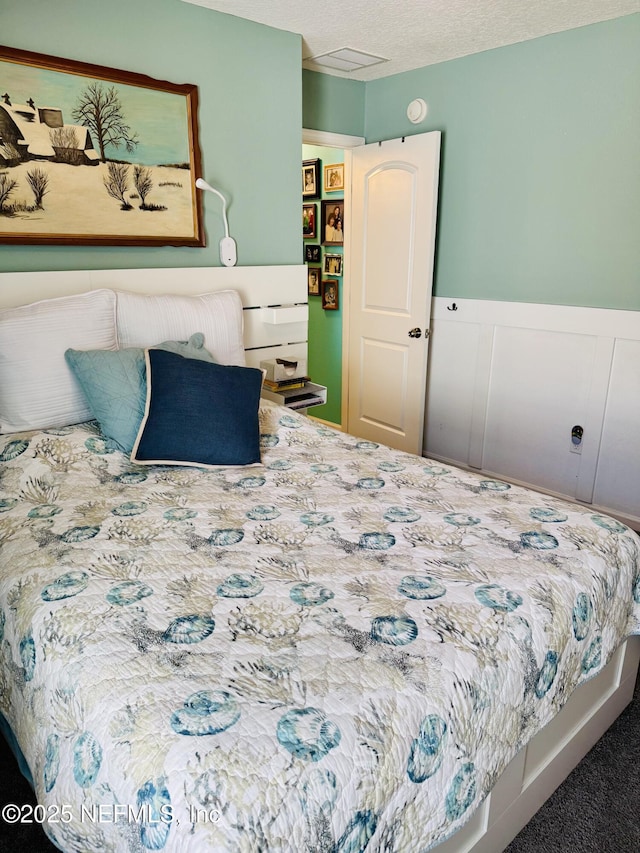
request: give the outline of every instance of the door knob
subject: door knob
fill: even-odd
[[[422,332],[420,328],[419,327],[415,327],[408,332],[408,336],[411,338],[420,338],[422,334]]]

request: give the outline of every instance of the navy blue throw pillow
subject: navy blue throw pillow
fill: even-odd
[[[260,462],[259,408],[263,374],[259,369],[224,365],[191,359],[163,350],[145,349],[147,392],[146,408],[131,456],[132,461],[142,464],[163,464],[190,465],[199,467],[255,464]]]

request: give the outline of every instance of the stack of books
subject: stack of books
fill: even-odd
[[[306,409],[312,406],[326,404],[326,389],[311,382],[309,376],[299,376],[282,379],[277,381],[265,379],[263,383],[263,396],[281,404],[291,409]]]
[[[307,375],[298,377],[276,381],[265,379],[263,383],[265,388],[278,393],[285,391],[301,388],[303,388],[310,379]]]

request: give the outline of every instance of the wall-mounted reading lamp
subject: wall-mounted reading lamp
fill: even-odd
[[[202,190],[209,191],[217,195],[222,201],[223,206],[222,211],[225,230],[225,235],[220,241],[220,260],[224,266],[235,266],[237,261],[237,249],[235,240],[229,235],[229,228],[226,210],[227,203],[225,198],[221,192],[213,187],[202,178],[197,178],[195,183],[196,187]]]

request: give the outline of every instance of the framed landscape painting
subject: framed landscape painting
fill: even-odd
[[[0,76],[3,92],[0,96],[0,243],[82,245],[205,246],[200,198],[194,186],[201,168],[197,129],[198,91],[196,85],[167,83],[139,74],[0,46]]]

